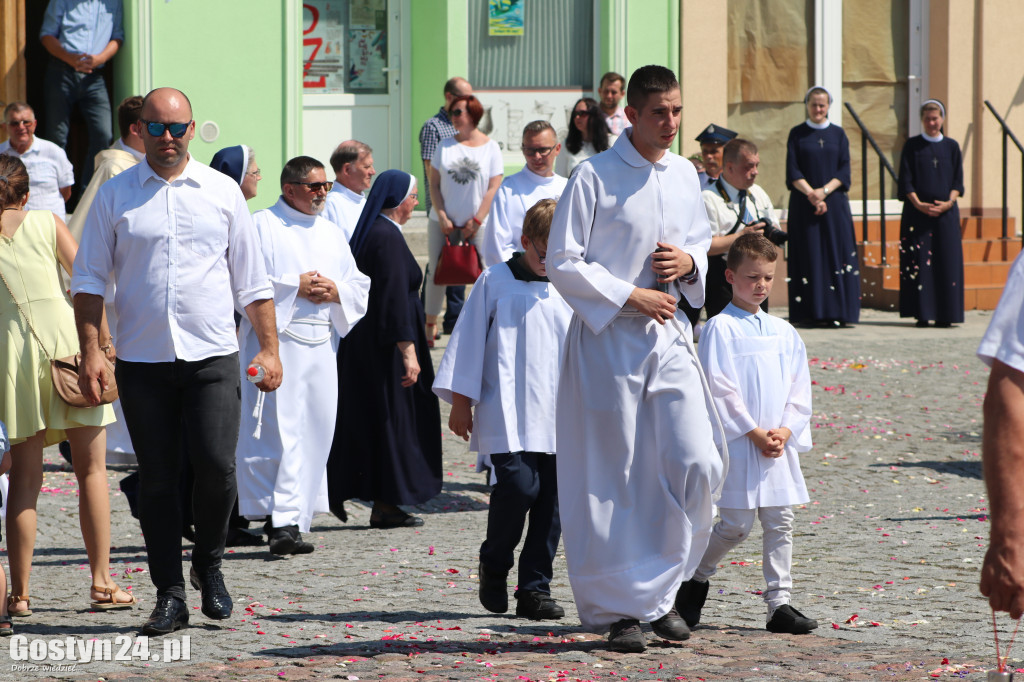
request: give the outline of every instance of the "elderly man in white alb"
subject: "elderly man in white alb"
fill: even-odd
[[[365,192],[371,187],[373,176],[376,174],[371,147],[354,139],[340,143],[329,160],[335,175],[335,181],[332,189],[327,195],[323,216],[342,229],[346,242],[350,240],[360,216],[366,200]]]
[[[95,404],[99,401],[104,365],[97,338],[104,294],[112,274],[117,287],[114,304],[117,315],[116,376],[124,414],[139,465],[139,510],[151,579],[157,589],[156,604],[141,634],[163,636],[188,625],[189,616],[182,570],[182,514],[179,486],[183,455],[188,456],[196,477],[193,493],[196,542],[191,557],[190,583],[202,592],[202,612],[211,619],[228,619],[233,606],[220,569],[230,516],[236,495],[235,457],[240,415],[240,384],[238,350],[232,311],[234,305],[244,309],[260,339],[260,351],[249,361],[264,368],[265,375],[258,388],[273,392],[282,382],[272,288],[265,269],[258,238],[239,186],[233,179],[191,158],[187,146],[196,133],[191,104],[181,91],[159,87],[144,98],[140,120],[146,159],[107,181],[99,189],[88,216],[73,270],[72,289],[82,354],[79,382],[84,395]]]
[[[712,499],[721,482],[725,458],[716,447],[706,399],[710,396],[691,341],[692,330],[677,306],[679,295],[697,307],[703,303],[703,279],[711,233],[692,163],[668,151],[677,133],[682,109],[679,84],[669,68],[648,65],[635,71],[628,84],[626,114],[631,124],[610,148],[577,166],[556,208],[547,250],[547,276],[574,311],[564,349],[557,405],[559,503],[568,571],[581,622],[586,629],[602,633],[610,628],[609,647],[615,651],[640,652],[647,646],[639,621],[648,621],[657,636],[674,641],[686,640],[691,633],[673,605],[679,586],[692,576],[706,548],[712,524]]]
[[[321,215],[330,186],[321,162],[302,155],[287,162],[281,173],[281,195],[275,206],[256,212],[253,217],[259,235],[267,272],[273,285],[281,358],[288,370],[289,381],[262,401],[260,391],[243,384],[242,418],[236,457],[240,515],[253,519],[269,518],[264,526],[269,538],[269,551],[275,555],[304,554],[314,551],[314,545],[301,539],[301,532],[308,532],[314,513],[329,513],[326,467],[334,435],[338,396],[337,372],[333,371],[339,342],[365,314],[371,280],[357,269],[346,239]],[[247,358],[259,350],[256,329],[243,318],[240,334],[242,374],[248,370]]]
[[[51,142],[35,136],[37,121],[33,110],[27,103],[16,101],[7,105],[4,110],[4,118],[9,140],[0,143],[0,153],[19,157],[25,165],[29,175],[30,193],[25,209],[30,210],[41,209],[50,210],[62,220],[66,219],[65,203],[70,196],[74,182],[74,173],[72,165],[63,149]]]
[[[554,173],[554,164],[561,150],[554,127],[547,121],[539,120],[532,122],[525,127],[522,137],[522,149],[526,162],[522,170],[503,179],[494,199],[487,227],[482,238],[481,256],[486,267],[505,262],[516,252],[522,250],[521,239],[523,222],[527,211],[542,199],[559,199],[567,179]]]

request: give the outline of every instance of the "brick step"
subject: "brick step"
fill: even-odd
[[[977,239],[1002,239],[1002,228],[1001,217],[986,215],[961,215],[961,232],[964,240]],[[900,214],[886,215],[886,241],[899,241]],[[875,217],[868,220],[867,242],[877,242],[881,240],[881,221]],[[854,225],[855,238],[859,241],[864,239],[863,222],[860,218],[854,218]],[[1008,237],[1012,239],[1016,233],[1015,220],[1011,217],[1008,221]]]
[[[1002,293],[1007,273],[1011,264],[965,263],[965,310],[994,310]],[[861,268],[862,288],[862,305],[867,308],[883,310],[898,310],[899,296],[899,278],[898,265],[888,265],[884,267],[867,265]]]
[[[995,263],[976,262],[964,264],[965,288],[994,286],[1002,288],[1005,284],[1012,263]],[[897,260],[890,260],[885,267],[870,264],[862,266],[862,277],[867,277],[867,273],[875,274],[875,279],[880,282],[882,288],[895,290],[899,290],[899,273]]]
[[[1004,239],[971,239],[962,241],[965,262],[989,263],[1012,262],[1020,252],[1022,248],[1021,241],[1015,238]],[[868,265],[880,265],[880,242],[862,242],[857,245],[860,261]],[[886,245],[886,256],[888,263],[897,263],[899,258],[899,241],[888,241]]]

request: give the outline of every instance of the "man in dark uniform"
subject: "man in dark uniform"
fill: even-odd
[[[736,132],[715,124],[709,124],[695,139],[700,143],[701,155],[704,169],[698,172],[698,176],[701,190],[713,189],[721,173],[723,166],[723,149],[725,144],[737,136]],[[683,310],[695,331],[695,340],[699,334],[699,323],[701,308],[695,309],[683,297],[680,302],[680,309]]]
[[[709,189],[713,187],[721,172],[723,165],[722,158],[723,148],[725,144],[737,136],[736,132],[714,124],[709,124],[695,139],[700,143],[701,155],[703,162],[704,170],[698,174],[702,190]]]

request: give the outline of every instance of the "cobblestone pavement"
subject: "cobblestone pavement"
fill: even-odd
[[[278,559],[255,547],[228,552],[224,572],[236,605],[232,618],[213,622],[199,613],[199,593],[189,590],[193,627],[162,640],[135,640],[137,630],[154,604],[140,533],[116,484],[127,468],[111,468],[113,574],[141,600],[136,610],[102,613],[88,611],[89,575],[78,529],[76,482],[54,449],[48,451],[31,593],[34,616],[14,620],[17,638],[9,651],[0,640],[0,678],[158,679],[567,680],[648,680],[981,679],[994,660],[990,611],[976,588],[988,528],[980,462],[981,402],[988,370],[972,355],[990,315],[969,312],[967,323],[951,330],[919,329],[889,313],[865,311],[862,323],[851,330],[804,330],[814,383],[814,449],[802,458],[812,502],[796,511],[794,605],[822,624],[813,634],[800,637],[772,635],[764,630],[759,532],[731,554],[715,577],[703,624],[686,644],[668,644],[649,634],[651,646],[642,656],[608,653],[600,636],[581,632],[561,557],[557,560],[553,595],[568,611],[563,621],[538,623],[486,613],[477,601],[476,558],[486,519],[488,491],[464,443],[444,430],[444,491],[434,500],[415,509],[427,520],[423,528],[382,531],[368,528],[368,507],[349,502],[350,522],[319,516],[308,538],[318,546],[312,555]],[[135,660],[86,662],[14,660],[24,649],[61,644],[68,638],[82,647],[108,643]],[[187,646],[187,661],[167,662],[177,645]],[[1009,639],[1009,619],[1002,614],[1002,637]]]

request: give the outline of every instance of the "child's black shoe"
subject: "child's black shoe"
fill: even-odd
[[[805,634],[818,627],[817,621],[806,617],[788,604],[784,604],[776,609],[766,624],[766,629],[772,633]]]

